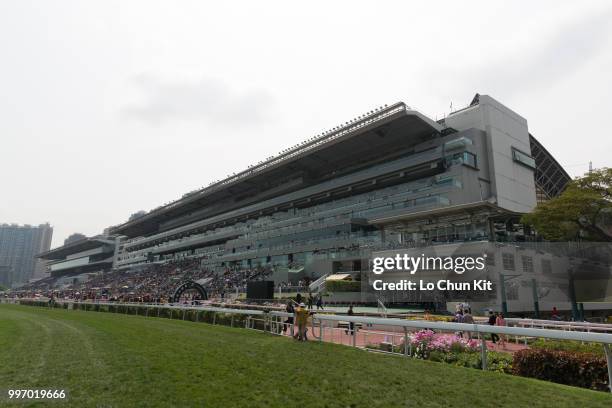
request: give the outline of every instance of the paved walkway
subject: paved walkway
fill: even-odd
[[[376,346],[379,348],[381,344],[386,345],[389,349],[397,352],[404,339],[404,334],[399,332],[390,332],[371,329],[361,329],[357,331],[356,338],[353,340],[352,334],[349,334],[347,329],[343,328],[337,328],[325,327],[323,331],[323,336],[322,341],[346,345],[353,345],[353,341],[357,347]],[[491,351],[506,352],[513,353],[528,348],[524,343],[517,343],[513,341],[506,341],[505,346],[487,340],[487,349]],[[319,328],[315,326],[313,334],[313,327],[309,325],[307,335],[309,341],[319,341]],[[288,329],[286,336],[290,336]]]

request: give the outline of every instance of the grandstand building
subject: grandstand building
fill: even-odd
[[[435,121],[401,103],[377,109],[282,152],[278,155],[201,190],[187,194],[180,199],[109,229],[110,233],[121,236],[114,267],[120,269],[142,264],[186,257],[200,257],[203,265],[213,269],[233,268],[274,267],[276,280],[292,280],[305,275],[313,278],[337,272],[358,273],[367,269],[367,261],[373,251],[390,248],[455,242],[524,240],[526,232],[517,224],[521,214],[531,211],[539,201],[553,197],[562,191],[570,177],[538,141],[528,132],[527,120],[489,96],[476,95],[469,107],[452,113],[443,120]]]
[[[97,236],[89,238],[85,237],[77,240],[65,243],[63,246],[41,253],[37,257],[47,262],[51,277],[66,276],[73,276],[81,274],[101,272],[105,272],[112,269],[116,247],[116,241],[113,237]]]

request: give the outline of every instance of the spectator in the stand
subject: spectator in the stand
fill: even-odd
[[[201,259],[175,258],[173,259],[164,259],[162,264],[148,263],[137,265],[127,269],[91,273],[85,278],[75,279],[68,283],[63,278],[53,277],[45,278],[33,283],[25,285],[14,292],[21,297],[50,296],[55,292],[56,299],[77,299],[85,301],[92,300],[150,302],[163,303],[167,298],[182,281],[187,280],[197,281],[201,279],[207,279],[206,288],[208,293],[213,294],[225,301],[225,291],[244,290],[248,281],[264,279],[273,272],[272,268],[259,267],[246,269],[228,268],[222,273],[208,269],[201,265]],[[185,296],[180,302],[193,302],[198,303],[200,299],[192,299]]]

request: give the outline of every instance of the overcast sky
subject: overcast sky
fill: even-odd
[[[402,101],[435,119],[469,103],[474,93],[489,94],[527,119],[530,130],[573,176],[584,173],[590,160],[595,167],[612,166],[612,131],[608,121],[612,116],[612,9],[606,1],[419,2],[349,1],[270,2],[136,1],[0,1],[0,222],[37,224],[49,221],[55,228],[53,247],[61,244],[70,233],[99,234],[105,227],[125,221],[133,211],[149,210],[247,166],[377,106]]]

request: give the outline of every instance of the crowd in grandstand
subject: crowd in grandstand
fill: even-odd
[[[208,287],[212,290],[213,293],[221,293],[229,291],[234,291],[237,289],[242,291],[246,290],[247,282],[252,281],[263,280],[272,274],[272,268],[257,267],[249,269],[232,268],[234,269],[227,268],[222,274],[214,276]]]
[[[231,293],[246,290],[247,281],[263,280],[269,277],[272,272],[271,268],[258,267],[245,269],[235,268],[227,268],[221,272],[216,272],[200,266],[199,260],[181,260],[160,264],[148,264],[128,270],[118,270],[89,274],[88,279],[83,280],[75,279],[66,283],[66,278],[48,277],[23,286],[13,291],[13,296],[26,297],[34,297],[41,296],[60,299],[152,302],[161,303],[167,302],[174,291],[183,281],[189,280],[201,283],[209,295],[223,297],[225,293]]]

